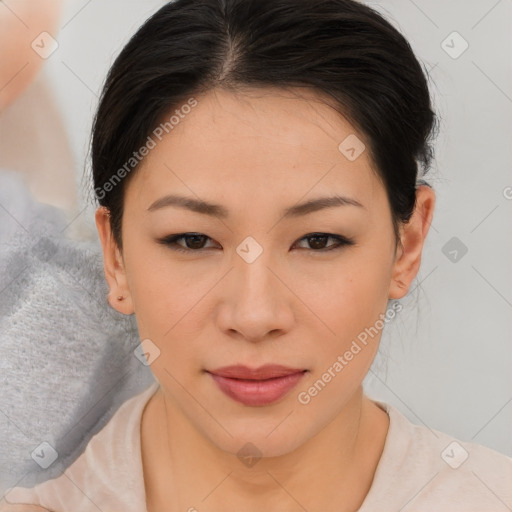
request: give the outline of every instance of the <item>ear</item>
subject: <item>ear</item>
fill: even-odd
[[[400,299],[406,295],[412,282],[417,274],[420,268],[423,246],[432,221],[436,197],[433,189],[426,185],[422,185],[416,188],[416,204],[415,209],[408,223],[402,225],[400,236],[401,245],[397,249],[389,291],[389,299]]]
[[[109,304],[115,309],[121,313],[129,315],[134,313],[133,303],[129,289],[122,254],[115,240],[111,229],[110,216],[109,210],[105,207],[101,206],[96,210],[95,217],[96,224],[103,250],[104,270],[105,275],[110,291],[108,297]],[[119,296],[123,299],[118,300]]]

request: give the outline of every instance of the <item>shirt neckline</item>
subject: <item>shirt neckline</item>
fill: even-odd
[[[139,494],[141,498],[141,505],[144,511],[147,512],[147,497],[145,487],[145,478],[142,457],[142,417],[147,405],[153,396],[158,390],[160,386],[159,382],[154,382],[144,391],[142,393],[144,400],[142,400],[143,405],[139,411],[138,420],[138,430],[136,456],[136,465],[138,469],[137,484],[139,487]]]
[[[385,489],[389,487],[390,483],[390,478],[394,478],[401,463],[408,439],[403,439],[402,442],[398,441],[395,434],[403,420],[399,412],[391,405],[378,400],[371,399],[371,401],[389,415],[389,423],[383,450],[376,468],[370,489],[369,490],[357,512],[371,512],[378,503]],[[138,437],[136,454],[139,471],[139,476],[141,503],[144,507],[144,511],[147,512],[147,500],[142,459],[142,417],[145,409],[149,401],[159,388],[160,384],[156,382],[148,387],[142,394],[145,399],[138,415]],[[384,479],[386,482],[383,488]]]
[[[407,447],[410,443],[410,437],[404,434],[409,431],[406,426],[407,421],[398,410],[388,403],[373,399],[371,401],[389,415],[389,424],[382,453],[376,468],[370,489],[357,512],[372,512],[379,509],[387,491],[394,486],[394,482],[397,477],[400,467],[407,454]],[[401,436],[397,437],[400,430]]]

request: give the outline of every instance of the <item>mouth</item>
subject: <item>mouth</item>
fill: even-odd
[[[298,383],[309,370],[292,368],[276,365],[267,365],[253,370],[244,366],[238,365],[226,367],[211,371],[207,371],[222,392],[232,399],[247,406],[262,406],[271,404],[279,400],[289,393]]]

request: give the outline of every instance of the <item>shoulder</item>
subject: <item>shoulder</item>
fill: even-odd
[[[407,506],[414,507],[415,512],[425,512],[441,509],[449,503],[451,512],[500,511],[507,507],[512,508],[512,458],[482,445],[463,441],[423,424],[412,423],[397,409],[383,402],[376,402],[390,415],[390,425],[383,453],[376,472],[371,492],[372,498],[392,500],[394,506],[403,507]]]
[[[145,495],[140,444],[140,423],[145,405],[158,388],[156,381],[145,390],[129,399],[121,406],[104,428],[92,437],[83,453],[59,476],[41,483],[31,488],[15,487],[5,492],[5,505],[0,500],[0,512],[65,512],[70,509],[76,512],[85,512],[90,510],[91,500],[100,507],[105,506],[126,512],[138,512],[145,509]]]
[[[2,500],[0,503],[0,512],[53,512],[38,505],[22,504],[10,504]]]
[[[428,490],[432,499],[449,497],[454,500],[458,500],[466,504],[466,510],[484,509],[489,511],[502,510],[504,505],[512,510],[512,458],[487,447],[473,443],[459,440],[445,434],[435,431],[440,436],[434,445],[441,460],[437,466],[433,466],[437,472],[433,475],[432,482]]]

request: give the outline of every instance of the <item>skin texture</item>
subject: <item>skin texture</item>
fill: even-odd
[[[141,340],[150,339],[161,351],[150,367],[161,386],[144,411],[141,434],[148,510],[252,511],[357,510],[367,493],[383,449],[389,423],[388,415],[364,395],[361,384],[377,352],[381,331],[305,406],[296,397],[318,380],[364,329],[373,326],[388,307],[388,300],[404,297],[420,266],[422,249],[433,215],[436,194],[427,186],[417,188],[417,208],[410,222],[400,230],[402,246],[396,248],[386,191],[374,172],[368,149],[351,162],[337,148],[350,133],[365,140],[347,120],[313,93],[268,88],[235,93],[218,89],[198,98],[196,107],[152,150],[127,185],[122,229],[123,251],[114,244],[106,209],[97,208],[96,223],[103,247],[105,273],[110,289],[109,301],[119,312],[136,315]],[[255,367],[270,362],[309,370],[297,387],[273,405],[259,407],[244,406],[223,394],[205,371],[236,363]],[[173,207],[147,211],[152,202],[171,192],[225,205],[231,216],[221,220]],[[358,200],[364,207],[345,206],[326,209],[297,218],[283,219],[281,211],[299,202],[336,193]],[[207,235],[202,252],[180,253],[156,241],[165,236],[189,232]],[[353,237],[355,245],[323,252],[303,236],[318,232]],[[261,245],[263,253],[249,265],[235,250],[248,235]],[[253,443],[264,456],[252,467],[244,466],[235,454],[248,442]],[[336,240],[327,239],[324,246],[336,245]]]
[[[45,61],[31,48],[32,41],[43,32],[47,32],[55,37],[61,11],[64,0],[9,0],[9,2],[0,1],[0,112],[24,91],[36,76]]]

